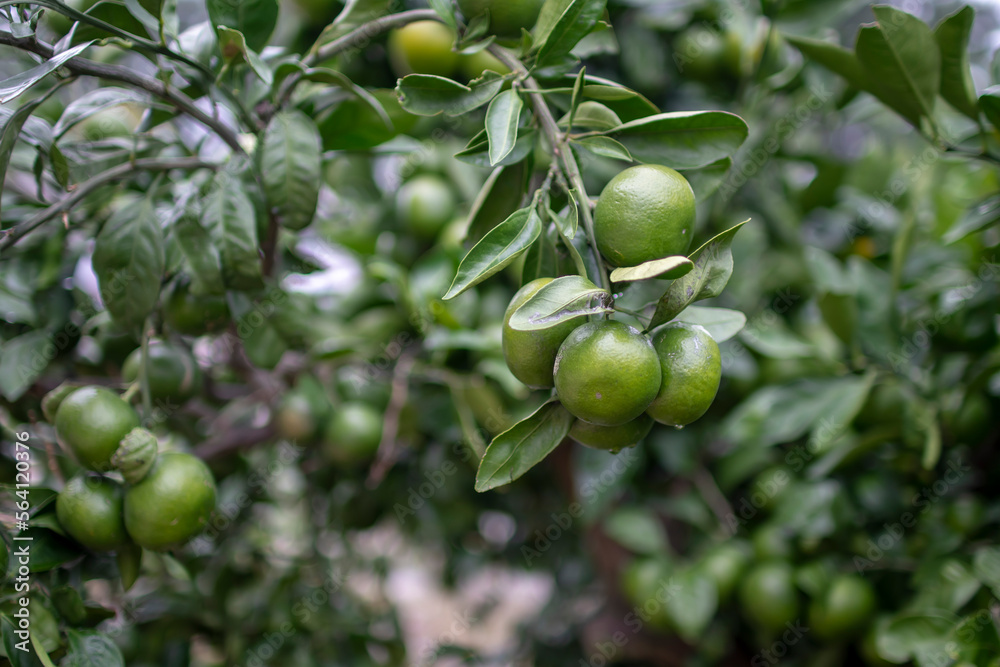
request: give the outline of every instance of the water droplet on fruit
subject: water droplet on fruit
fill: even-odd
[[[682,425],[674,425],[674,428],[678,430],[681,430],[685,427]]]

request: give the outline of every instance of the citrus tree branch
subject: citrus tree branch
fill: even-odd
[[[62,66],[75,74],[95,77],[107,80],[117,81],[148,92],[172,105],[177,109],[193,118],[213,131],[236,153],[245,153],[238,140],[236,133],[220,121],[197,107],[191,99],[181,92],[172,88],[162,81],[141,74],[132,69],[117,65],[110,65],[80,58],[73,58]],[[0,45],[8,45],[40,56],[47,59],[52,57],[54,50],[52,46],[33,37],[19,38],[8,32],[0,31]]]
[[[107,184],[127,178],[139,170],[150,171],[167,171],[175,169],[198,169],[203,168],[216,169],[217,166],[198,159],[199,158],[143,158],[121,164],[98,174],[78,185],[67,195],[30,218],[7,230],[0,230],[0,252],[13,245],[25,235],[61,213],[70,209],[94,191]]]
[[[552,147],[554,158],[560,162],[571,187],[575,191],[579,210],[595,261],[600,273],[601,286],[610,292],[611,285],[596,243],[591,205],[578,163],[569,146],[566,134],[561,131],[539,85],[516,56],[508,50],[492,43],[487,49],[509,68],[522,76],[524,86],[542,130]]]

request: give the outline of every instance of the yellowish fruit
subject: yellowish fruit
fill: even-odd
[[[456,40],[456,35],[450,28],[436,21],[417,21],[392,32],[389,37],[388,44],[389,58],[395,72],[400,77],[415,73],[442,76],[450,76],[458,65],[459,56],[452,48]]]

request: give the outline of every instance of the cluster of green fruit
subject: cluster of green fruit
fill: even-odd
[[[139,416],[130,404],[115,392],[103,387],[62,385],[46,396],[42,406],[46,416],[54,425],[59,443],[81,466],[92,472],[81,472],[68,481],[57,497],[56,512],[60,524],[66,533],[86,548],[96,551],[118,550],[133,544],[149,549],[161,551],[180,547],[201,532],[215,507],[216,489],[213,475],[203,461],[189,454],[176,452],[159,453],[155,435],[140,427]],[[197,387],[198,367],[186,365],[191,360],[165,344],[150,346],[149,382],[154,396],[179,400],[189,397]],[[126,373],[136,374],[140,360],[132,356],[126,364]],[[108,474],[116,470],[126,480],[124,485]]]
[[[583,315],[537,331],[514,330],[510,325],[511,316],[552,279],[539,278],[523,286],[511,301],[504,319],[503,350],[510,371],[521,381],[534,388],[554,387],[563,406],[577,418],[569,435],[583,445],[615,451],[635,444],[647,435],[655,421],[681,428],[701,417],[714,400],[721,380],[721,358],[718,345],[703,327],[682,322],[670,322],[647,336],[624,322],[609,320],[586,322]],[[689,249],[695,216],[695,195],[686,179],[671,168],[655,165],[642,165],[624,170],[605,187],[595,209],[594,228],[596,244],[604,260],[616,267],[636,266],[652,260],[684,254]]]

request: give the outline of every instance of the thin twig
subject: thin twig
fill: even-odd
[[[160,80],[140,74],[134,70],[123,66],[105,64],[81,58],[74,58],[64,63],[63,67],[76,74],[96,77],[120,82],[148,92],[162,99],[181,111],[187,114],[213,131],[236,153],[245,154],[236,133],[216,118],[198,108],[191,98]],[[52,46],[31,37],[25,38],[18,38],[9,33],[0,31],[0,45],[7,45],[36,54],[47,59],[52,57],[54,50]]]
[[[376,488],[397,460],[399,451],[398,435],[401,412],[407,404],[409,392],[409,380],[417,352],[415,348],[404,351],[400,356],[395,366],[389,403],[385,413],[382,435],[374,464],[370,469],[366,484],[370,488]]]
[[[96,190],[105,185],[128,177],[138,171],[168,171],[174,169],[198,169],[202,168],[217,169],[217,165],[205,162],[197,158],[143,158],[118,165],[99,174],[76,186],[69,194],[33,216],[8,230],[0,231],[0,252],[13,245],[24,236],[57,215],[68,210]]]
[[[708,470],[703,467],[698,467],[692,478],[702,497],[715,515],[723,530],[727,530],[735,514],[731,506],[718,486],[714,478]]]
[[[261,428],[247,428],[231,427],[226,429],[214,437],[204,441],[194,449],[194,454],[204,460],[211,460],[219,458],[233,452],[249,449],[257,445],[274,439],[277,435],[273,426],[269,425]]]

